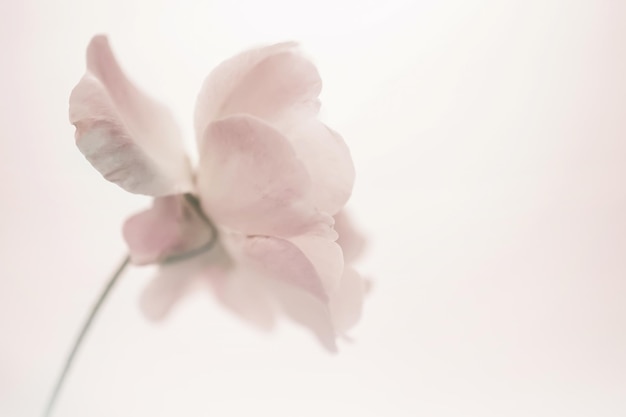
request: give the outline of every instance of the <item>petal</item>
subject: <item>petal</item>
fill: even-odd
[[[155,198],[152,208],[133,216],[126,221],[123,228],[123,235],[128,245],[133,263],[141,265],[159,262],[169,257],[196,249],[209,242],[213,239],[212,230],[190,205],[186,201],[182,195]]]
[[[113,56],[106,37],[96,35],[87,48],[87,71],[70,95],[70,122],[76,126],[76,138],[77,146],[95,168],[108,180],[115,183],[130,192],[158,196],[182,193],[192,190],[191,169],[175,124],[168,110],[143,94],[124,75]]]
[[[365,237],[356,230],[348,214],[344,209],[334,216],[335,222],[334,228],[338,234],[338,238],[337,242],[341,247],[343,252],[344,258],[346,262],[351,262],[355,260],[363,253],[366,243]]]
[[[343,139],[340,135],[329,128],[315,117],[309,116],[297,111],[293,117],[285,117],[276,126],[291,142],[298,157],[304,164],[311,179],[311,197],[318,209],[332,215],[338,212],[347,202],[351,195],[355,177],[355,171],[350,152]]]
[[[246,270],[250,273],[293,286],[310,294],[323,302],[327,302],[327,295],[321,278],[316,268],[306,255],[294,244],[284,239],[264,236],[251,236],[247,237],[239,234],[226,234],[222,233],[222,242],[238,267]]]
[[[297,323],[309,330],[315,335],[320,343],[329,351],[334,353],[337,352],[336,337],[336,333],[332,323],[328,306],[324,303],[309,294],[287,285],[276,285],[274,289],[274,295],[279,305],[284,313]]]
[[[234,114],[245,113],[266,119],[273,119],[282,111],[296,106],[305,107],[316,113],[319,107],[317,98],[321,89],[321,80],[315,66],[298,52],[296,43],[282,43],[266,47],[249,50],[222,63],[206,79],[199,95],[195,115],[195,127],[199,139],[211,121]]]
[[[344,257],[340,246],[334,241],[325,237],[314,235],[303,235],[291,238],[288,240],[297,247],[302,252],[315,268],[326,294],[334,292],[340,281],[343,273],[344,263]]]
[[[283,237],[295,236],[319,229],[321,234],[334,224],[331,216],[318,212],[310,199],[311,181],[306,170],[287,139],[272,127],[253,117],[240,115],[230,117],[214,122],[206,129],[198,174],[198,186],[204,211],[214,220],[223,227],[249,235],[263,235]]]
[[[344,270],[340,285],[330,297],[329,307],[331,314],[334,327],[338,334],[342,334],[355,325],[359,320],[361,316],[364,295],[367,291],[367,284],[355,270],[347,266]]]
[[[256,286],[261,285],[266,286],[266,294],[271,297],[281,310],[296,322],[313,332],[323,346],[332,352],[336,351],[336,335],[328,303],[328,287],[332,285],[334,294],[340,290],[338,281],[328,284],[327,280],[339,281],[343,272],[343,261],[340,247],[331,240],[317,236],[300,236],[289,241],[277,238],[256,236],[250,237],[230,233],[221,235],[225,247],[231,255],[239,275],[243,277],[247,286],[249,282]],[[262,292],[256,287],[251,294]],[[260,311],[258,307],[254,307],[254,311]],[[246,305],[240,301],[239,305]],[[233,274],[236,280],[237,274]]]

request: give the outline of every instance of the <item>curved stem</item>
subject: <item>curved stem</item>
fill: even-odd
[[[81,329],[66,360],[63,368],[57,380],[46,408],[42,417],[51,417],[56,402],[80,347],[94,320],[112,289],[119,278],[130,262],[130,255],[127,255],[110,279],[95,304],[92,308],[88,317]],[[174,263],[185,260],[210,250],[216,244],[218,237],[218,230],[208,217],[203,212],[198,198],[191,194],[184,194],[185,200],[210,229],[211,233],[211,237],[208,242],[199,247],[183,253],[171,256],[160,263],[164,264]]]
[[[57,380],[43,415],[43,417],[47,417],[51,416],[56,402],[67,378],[69,372],[81,345],[94,320],[115,284],[130,262],[130,256],[127,255],[123,260],[116,271],[109,280],[90,312],[78,335],[66,360],[63,368]]]

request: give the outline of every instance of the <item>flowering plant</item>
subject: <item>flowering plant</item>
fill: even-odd
[[[159,273],[143,296],[142,305],[149,318],[162,319],[174,303],[195,282],[208,282],[219,301],[241,317],[266,329],[271,327],[279,310],[313,331],[328,350],[336,351],[336,340],[358,321],[367,284],[349,264],[362,250],[363,240],[342,210],[352,192],[354,169],[349,151],[341,137],[318,120],[321,80],[315,66],[300,54],[295,43],[284,43],[250,50],[221,63],[206,79],[198,97],[194,119],[200,162],[193,168],[185,152],[177,127],[167,109],[144,94],[128,80],[115,60],[106,36],[94,36],[87,49],[87,71],[70,94],[70,121],[76,128],[76,144],[90,163],[108,180],[130,192],[155,197],[151,208],[128,219],[122,229],[130,253],[106,286],[75,341],[43,415],[50,416],[77,351],[103,301],[129,262],[139,265],[159,264]]]
[[[354,180],[354,169],[349,151],[341,137],[318,120],[321,80],[315,66],[299,52],[295,43],[283,43],[247,51],[222,63],[206,78],[198,97],[194,120],[200,162],[194,168],[187,157],[177,128],[168,110],[135,87],[118,66],[105,36],[95,36],[87,48],[87,71],[70,95],[70,122],[76,126],[76,144],[88,160],[105,178],[130,192],[154,197],[152,208],[128,218],[122,230],[134,265],[159,264],[159,274],[146,291],[141,304],[149,317],[162,318],[183,292],[197,282],[208,283],[220,302],[238,315],[262,327],[270,328],[279,310],[313,331],[328,350],[336,350],[336,337],[341,336],[358,320],[367,284],[349,264],[359,253],[363,240],[352,227],[342,209],[350,197]]]
[[[344,333],[358,318],[365,286],[359,275],[345,263],[341,245],[354,246],[359,238],[349,226],[345,215],[340,212],[350,196],[354,179],[354,170],[349,151],[341,137],[318,120],[320,79],[315,67],[297,51],[295,43],[284,43],[245,52],[221,64],[206,79],[199,95],[195,115],[196,137],[200,154],[198,166],[193,170],[186,155],[175,125],[168,111],[138,90],[125,76],[116,62],[105,37],[96,35],[87,49],[87,72],[72,92],[70,99],[70,120],[76,127],[76,144],[90,162],[106,178],[128,191],[155,197],[153,208],[130,218],[123,228],[133,264],[149,264],[171,260],[203,246],[203,242],[212,242],[211,249],[180,263],[166,265],[144,299],[144,306],[151,316],[160,317],[193,278],[204,278],[211,284],[218,299],[237,313],[261,325],[270,325],[276,303],[297,320],[314,330],[327,347],[333,348],[335,335]],[[336,229],[343,230],[340,242]],[[191,200],[184,195],[198,196]]]

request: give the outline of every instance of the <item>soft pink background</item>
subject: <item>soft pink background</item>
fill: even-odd
[[[171,106],[189,139],[194,99],[203,77],[222,59],[255,44],[294,39],[315,59],[324,79],[324,119],[344,135],[353,152],[359,174],[351,208],[371,242],[359,269],[376,281],[361,324],[354,330],[355,344],[343,346],[340,356],[328,356],[305,331],[285,321],[269,336],[250,328],[217,307],[210,295],[199,293],[186,300],[162,327],[147,323],[137,309],[136,299],[153,271],[135,268],[124,276],[82,352],[57,409],[57,416],[374,416],[626,416],[626,8],[621,1],[309,1],[56,0],[1,1],[0,12],[0,416],[35,416],[40,412],[72,338],[103,283],[125,251],[120,229],[124,217],[148,204],[148,199],[127,194],[102,180],[73,146],[73,129],[67,121],[68,94],[84,71],[84,49],[93,33],[107,32],[123,67],[139,85]]]

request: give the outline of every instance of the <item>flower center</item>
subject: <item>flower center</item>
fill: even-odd
[[[218,241],[218,230],[202,209],[199,199],[195,196],[189,193],[185,193],[184,196],[185,201],[194,212],[210,230],[210,237],[208,241],[200,246],[184,252],[174,254],[161,261],[161,264],[168,264],[180,262],[194,257],[204,253],[212,249]]]

